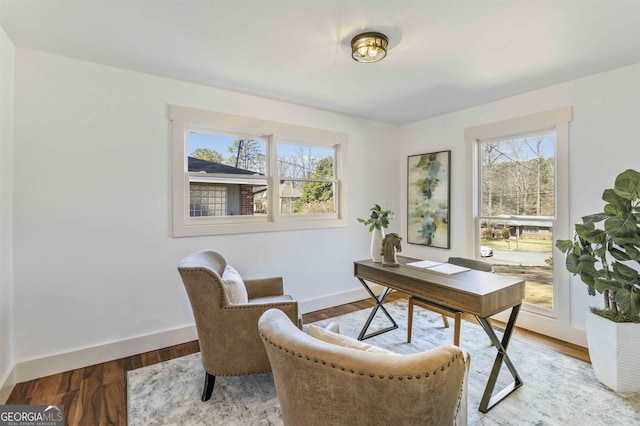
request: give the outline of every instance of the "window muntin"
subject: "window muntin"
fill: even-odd
[[[170,118],[173,123],[173,236],[210,235],[302,229],[311,229],[347,226],[346,217],[346,199],[339,194],[346,194],[346,179],[342,172],[346,159],[348,136],[344,133],[249,118],[172,105],[170,109]],[[303,150],[307,175],[281,169],[282,177],[278,170],[279,159],[291,163],[291,149]],[[259,141],[259,149],[253,157],[244,158],[239,149],[241,140],[247,141],[250,148],[254,148],[253,142]],[[305,203],[297,202],[305,190],[305,186],[310,187],[316,185],[325,188]],[[225,186],[226,204],[223,208],[220,186]],[[228,146],[236,142],[236,150],[229,151]],[[330,170],[330,176],[318,174],[323,170]],[[204,149],[218,151],[218,155]],[[251,194],[253,201],[246,202]]]

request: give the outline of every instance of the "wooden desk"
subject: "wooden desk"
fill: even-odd
[[[466,312],[474,315],[497,349],[497,355],[479,407],[480,412],[486,412],[516,389],[522,386],[522,381],[507,354],[507,349],[520,308],[525,296],[525,281],[506,276],[472,270],[450,275],[440,273],[406,265],[407,263],[419,260],[406,257],[398,256],[399,267],[385,267],[380,263],[375,263],[371,260],[354,261],[354,275],[361,283],[376,303],[358,338],[362,340],[398,328],[397,324],[382,305],[385,297],[394,289],[419,297],[445,310]],[[496,335],[488,320],[488,317],[511,308],[511,314],[501,341]],[[500,369],[504,361],[515,381],[492,397]],[[391,322],[392,326],[367,334],[366,333],[379,308]],[[382,285],[384,291],[377,297],[370,288],[367,281]]]

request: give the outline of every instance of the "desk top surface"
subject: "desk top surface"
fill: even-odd
[[[499,274],[470,270],[449,275],[424,268],[406,265],[408,263],[420,260],[402,256],[398,256],[399,266],[384,266],[369,259],[354,262],[354,276],[364,279],[408,293],[440,304],[484,317],[491,315],[521,303],[525,296],[525,280]]]

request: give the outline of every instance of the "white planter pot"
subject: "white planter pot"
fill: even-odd
[[[382,244],[385,234],[383,229],[378,230],[377,228],[374,228],[372,232],[370,249],[371,259],[375,262],[381,263],[383,258],[381,253],[382,249]]]
[[[595,374],[599,381],[616,392],[640,392],[640,368],[638,362],[638,353],[640,353],[640,323],[617,323],[606,319],[594,314],[589,310],[586,316],[586,329],[589,353]]]

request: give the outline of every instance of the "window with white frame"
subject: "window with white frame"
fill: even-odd
[[[335,166],[335,149],[331,147],[322,147],[312,146],[296,143],[280,142],[277,147],[278,157],[279,194],[280,210],[281,214],[296,215],[336,214],[336,199],[335,197],[337,181],[334,174]]]
[[[567,233],[568,217],[568,123],[571,119],[571,107],[554,110],[466,129],[465,138],[473,148],[474,168],[474,210],[473,214],[474,242],[474,254],[493,265],[496,272],[521,277],[527,281],[524,309],[539,314],[558,318],[561,313],[558,306],[568,306],[568,294],[558,282],[567,279],[560,269],[562,265],[561,257],[554,260],[554,239]]]
[[[173,236],[208,235],[346,226],[346,202],[344,198],[346,183],[342,171],[345,160],[347,134],[176,106],[170,106],[170,115],[173,125]]]

